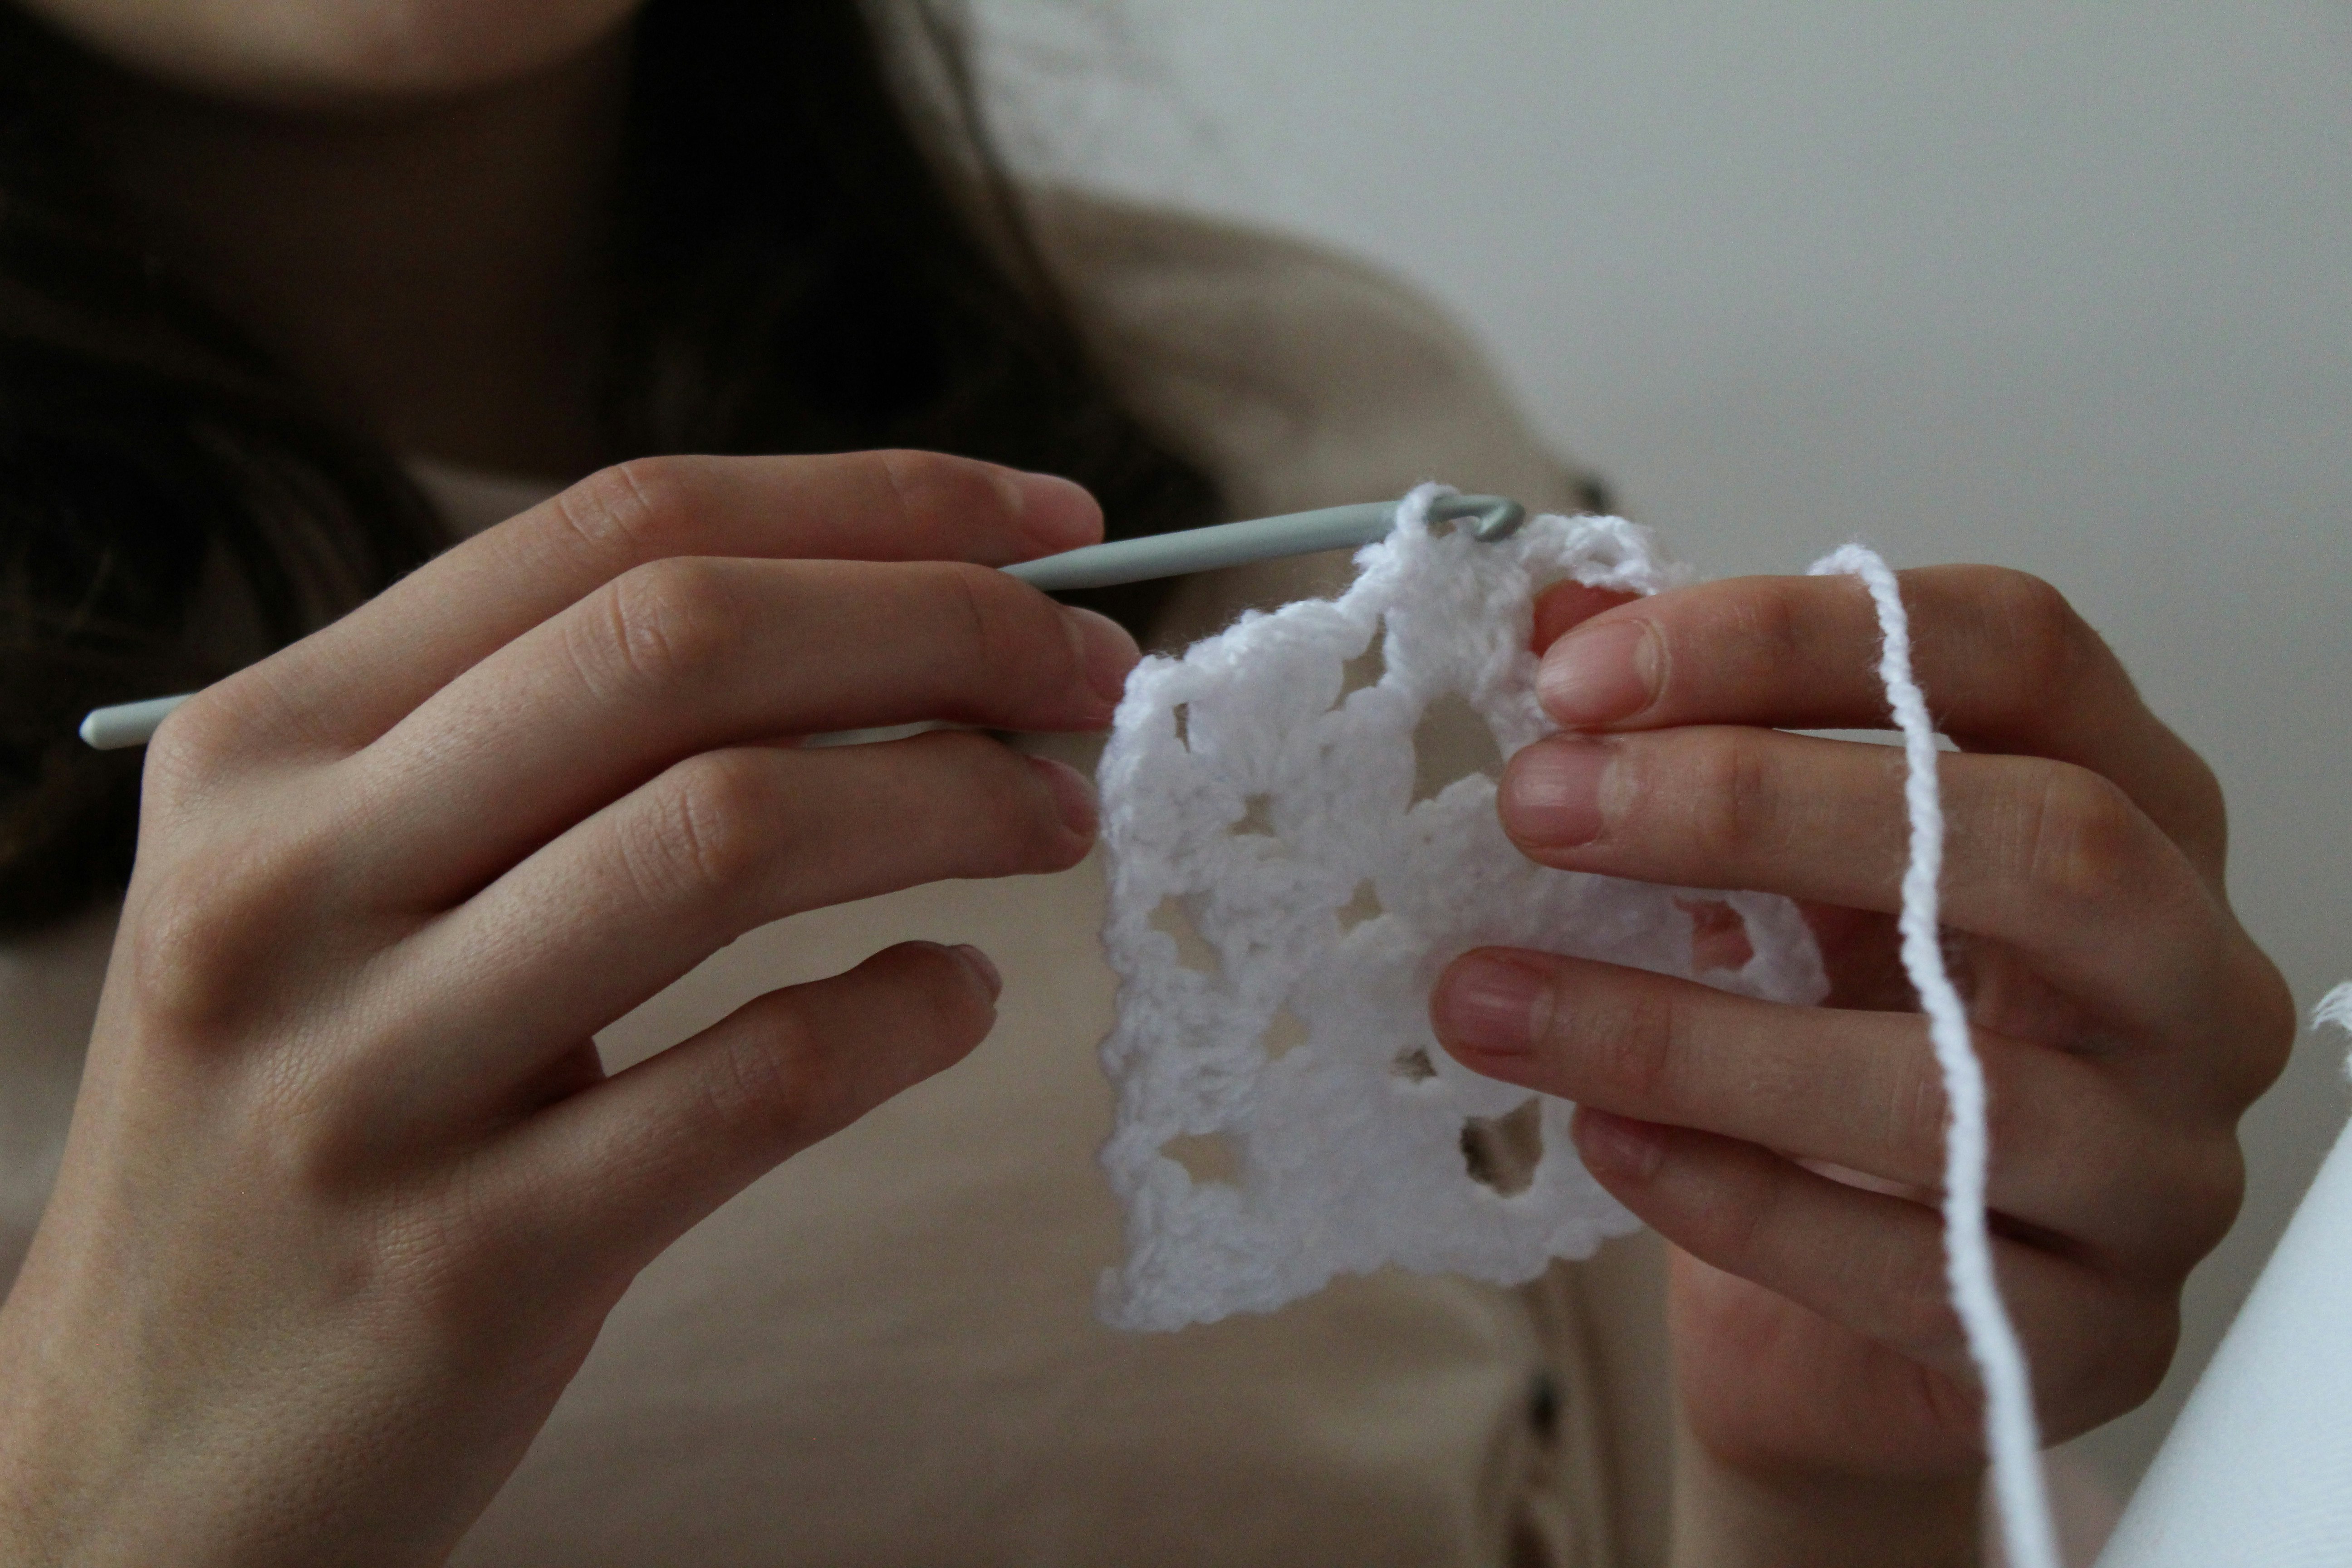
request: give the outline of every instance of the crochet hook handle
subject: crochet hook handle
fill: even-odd
[[[1007,574],[1049,593],[1115,585],[1374,542],[1386,536],[1394,521],[1397,502],[1382,500],[1234,522],[1088,546],[1003,568]],[[109,750],[144,745],[165,718],[193,692],[97,709],[82,719],[79,738],[95,749]],[[1507,537],[1523,523],[1527,511],[1518,502],[1501,496],[1442,496],[1430,506],[1430,521],[1466,524],[1475,537],[1488,543]]]

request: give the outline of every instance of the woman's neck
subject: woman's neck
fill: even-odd
[[[331,405],[397,449],[481,467],[566,478],[605,459],[598,436],[594,385],[610,283],[611,231],[629,76],[625,32],[555,70],[455,101],[331,118],[285,115],[218,105],[139,83],[121,82],[93,103],[97,130],[126,199],[160,254]]]

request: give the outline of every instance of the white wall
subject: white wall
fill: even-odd
[[[1498,0],[1441,5],[1394,0],[992,0],[983,13],[1011,43],[997,58],[1022,86],[1014,138],[1029,160],[1084,179],[1301,230],[1381,258],[1475,328],[1547,436],[1598,465],[1683,554],[1715,574],[1791,570],[1857,534],[1904,563],[1970,558],[2019,564],[2055,581],[2116,643],[2155,704],[2221,770],[2235,812],[2234,889],[2242,914],[2309,1005],[2352,959],[2352,7],[2336,2],[2089,5],[1782,0],[1771,5]],[[2185,1352],[2163,1396],[2083,1446],[2119,1482],[2137,1476],[2346,1111],[2341,1042],[2305,1041],[2288,1077],[2246,1121],[2252,1180],[2245,1219],[2192,1283]]]

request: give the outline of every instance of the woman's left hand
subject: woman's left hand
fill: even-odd
[[[1517,844],[1542,864],[1675,885],[1778,892],[1799,900],[1821,942],[1832,985],[1822,1006],[1777,1005],[1628,968],[1529,952],[1482,949],[1454,963],[1432,1004],[1440,1037],[1473,1069],[1579,1101],[1579,1146],[1598,1180],[1675,1247],[1669,1310],[1684,1419],[1702,1463],[1749,1495],[1908,1490],[1971,1498],[1983,1457],[1979,1390],[1947,1293],[1938,1211],[1947,1101],[1893,933],[1908,840],[1900,749],[1786,732],[1886,725],[1872,604],[1850,577],[1727,580],[1603,609],[1589,589],[1556,590],[1538,625],[1589,616],[1544,650],[1539,692],[1564,732],[1513,757],[1501,784],[1501,820]],[[2051,586],[2014,571],[1958,565],[1902,574],[1919,679],[1943,731],[1963,749],[1939,758],[1948,834],[1941,912],[1990,1089],[1990,1196],[2000,1282],[2031,1360],[2044,1437],[2056,1442],[2122,1414],[2152,1393],[2173,1354],[2182,1280],[2231,1224],[2243,1180],[2235,1123],[2283,1067],[2296,1027],[2291,995],[2226,901],[2224,807],[2211,771],[2145,708],[2116,657]]]

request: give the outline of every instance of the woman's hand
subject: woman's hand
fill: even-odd
[[[1091,791],[1075,773],[966,731],[864,746],[798,750],[789,736],[931,719],[1030,731],[1103,727],[1136,652],[1126,634],[983,566],[1070,548],[1099,535],[1095,503],[1069,482],[919,453],[807,458],[661,459],[611,469],[441,558],[340,623],[193,700],[163,727],[148,758],[140,852],[57,1193],[0,1321],[0,1561],[336,1565],[438,1563],[516,1464],[633,1275],[691,1225],[766,1170],[968,1052],[990,1028],[997,979],[977,951],[906,943],[833,979],[771,993],[663,1054],[607,1080],[591,1037],[741,932],[794,912],[940,879],[1051,871],[1080,859],[1095,832]]]
[[[1538,624],[1583,621],[1545,650],[1540,695],[1565,733],[1514,756],[1500,790],[1504,826],[1541,863],[1668,884],[1779,892],[1801,901],[1822,943],[1832,986],[1823,1007],[1782,1006],[1611,965],[1503,949],[1470,953],[1450,969],[1433,1005],[1440,1035],[1465,1066],[1580,1101],[1579,1146],[1601,1182],[1675,1246],[1670,1321],[1700,1509],[1721,1516],[1710,1561],[1921,1562],[1967,1537],[1982,1448],[1979,1392],[1947,1293],[1937,1211],[1947,1101],[1893,935],[1908,844],[1900,749],[1785,733],[1791,729],[1885,727],[1873,607],[1857,582],[1826,577],[1725,581],[1604,608],[1590,589],[1557,590]],[[2154,1389],[2173,1353],[2182,1279],[2228,1229],[2241,1197],[2237,1118],[2281,1069],[2295,1029],[2290,995],[2227,905],[2223,803],[2210,771],[2143,706],[2116,658],[2051,587],[2011,571],[1951,566],[1901,574],[1921,686],[1958,752],[1940,759],[1948,837],[1941,911],[1990,1083],[1993,1226],[2000,1279],[2032,1361],[2044,1436],[2064,1439],[2132,1408]]]

